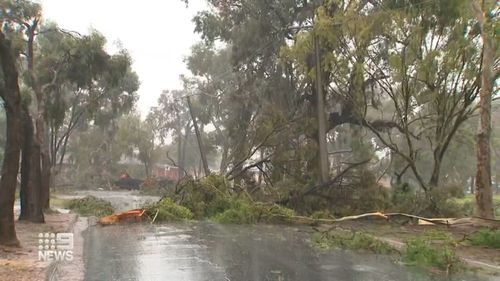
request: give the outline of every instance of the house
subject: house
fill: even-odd
[[[173,181],[178,181],[179,179],[179,171],[178,167],[176,167],[164,164],[157,164],[153,167],[152,172],[152,176],[159,178],[164,178],[169,179]]]

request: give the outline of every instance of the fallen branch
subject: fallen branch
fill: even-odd
[[[374,213],[369,213],[353,216],[348,216],[337,219],[315,219],[310,217],[300,216],[294,216],[288,217],[280,215],[276,215],[276,216],[285,218],[291,220],[295,220],[291,222],[294,222],[299,223],[303,222],[305,224],[316,224],[320,223],[331,224],[339,222],[341,222],[349,220],[354,220],[362,218],[371,217],[377,217],[387,219],[389,218],[381,212],[376,212]]]
[[[374,212],[372,213],[367,213],[358,215],[348,216],[336,219],[316,219],[308,217],[302,216],[296,216],[288,217],[289,220],[292,220],[292,222],[306,224],[316,224],[320,223],[327,224],[332,224],[345,221],[354,220],[371,217],[382,218],[387,220],[393,217],[401,216],[402,217],[407,217],[412,219],[416,219],[428,222],[434,224],[450,226],[455,223],[455,219],[428,218],[423,217],[410,214],[400,213],[389,213],[385,214],[381,212]]]
[[[158,215],[159,211],[159,210],[158,208],[154,217],[151,222],[152,225],[155,221]]]

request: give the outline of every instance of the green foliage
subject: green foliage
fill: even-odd
[[[447,185],[434,188],[429,194],[432,198],[435,204],[435,208],[433,208],[427,194],[419,191],[405,183],[400,186],[396,186],[393,190],[391,196],[391,210],[400,212],[432,216],[455,217],[463,217],[472,215],[472,206],[469,201],[460,200],[460,198],[464,198],[464,187],[457,185]]]
[[[314,219],[332,219],[335,217],[327,210],[318,210],[320,211],[316,211],[311,214],[311,218]]]
[[[408,239],[406,242],[406,247],[402,254],[403,261],[409,264],[425,267],[436,267],[443,270],[456,269],[460,266],[460,260],[454,250],[457,243],[450,232],[435,230],[425,231],[420,237]]]
[[[193,214],[188,208],[181,206],[177,204],[170,198],[164,198],[158,202],[145,206],[144,208],[147,214],[152,217],[156,216],[155,222],[168,222],[184,220],[190,220],[194,218]]]
[[[223,212],[215,215],[213,218],[216,221],[220,223],[237,224],[252,224],[257,222],[256,214],[252,207],[251,203],[245,200],[236,200],[231,203],[231,207]]]
[[[290,209],[281,206],[269,204],[253,202],[245,199],[238,199],[231,202],[229,208],[222,212],[217,214],[213,218],[214,220],[221,223],[241,224],[264,223],[287,223],[291,217],[295,215],[294,211]]]
[[[333,231],[325,233],[316,233],[313,235],[312,242],[314,246],[324,249],[337,248],[354,250],[359,251],[367,251],[378,254],[392,254],[398,252],[388,244],[377,239],[370,235],[363,232],[354,232],[341,230],[339,231]]]
[[[402,254],[403,261],[408,264],[424,267],[436,267],[442,270],[456,270],[460,265],[460,260],[454,250],[454,246],[444,235],[444,240],[440,240],[440,243],[433,243],[431,238],[427,237],[411,238],[406,241],[406,246]],[[442,235],[438,235],[438,237]]]
[[[110,202],[102,199],[97,198],[93,196],[87,196],[80,199],[74,199],[67,202],[67,208],[83,216],[93,216],[100,217],[113,214],[114,213],[114,209]]]
[[[199,180],[189,179],[181,185],[182,192],[178,197],[181,205],[187,208],[193,212],[195,218],[200,219],[209,218],[221,223],[245,224],[260,223],[286,223],[294,214],[293,210],[274,204],[268,204],[260,202],[254,202],[248,195],[231,192],[232,188],[227,178],[215,174],[209,176]]]
[[[472,245],[499,249],[500,247],[500,229],[492,230],[494,229],[483,229],[471,235],[468,239]]]
[[[474,215],[475,202],[475,198],[473,194],[469,195],[468,195],[463,198],[450,198],[449,200],[450,204],[452,204],[456,206],[460,209],[461,214],[463,214],[463,216],[470,217]],[[493,209],[494,207],[495,216],[499,217],[500,215],[500,195],[494,195],[493,198]]]
[[[274,223],[288,223],[295,214],[294,210],[275,204],[268,204],[255,202],[252,206],[253,211],[257,216],[257,222]]]
[[[150,121],[146,120],[143,121],[138,113],[131,113],[120,119],[118,123],[118,129],[115,138],[117,145],[121,148],[124,155],[138,159],[144,166],[146,175],[149,176],[153,165],[158,162],[161,148],[156,142],[158,136],[153,125]]]
[[[199,180],[189,179],[181,185],[182,190],[181,195],[181,204],[193,211],[193,212],[197,219],[211,217],[219,213],[224,211],[230,207],[230,202],[232,195],[230,192],[230,183],[225,177],[214,174]]]

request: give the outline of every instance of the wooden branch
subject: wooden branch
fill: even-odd
[[[372,159],[366,159],[366,160],[356,163],[354,163],[349,166],[341,172],[338,174],[331,180],[325,183],[318,185],[315,186],[311,188],[307,191],[303,193],[300,197],[303,197],[311,194],[317,190],[322,188],[327,187],[336,182],[341,178],[349,171],[354,168],[362,165],[367,163]]]
[[[288,217],[280,215],[276,216],[290,219],[290,222],[293,222],[301,224],[333,224],[346,221],[362,219],[363,218],[379,218],[383,219],[388,220],[393,217],[405,217],[425,221],[433,224],[437,224],[441,225],[450,226],[454,224],[454,219],[442,219],[428,218],[410,214],[402,213],[390,213],[374,212],[370,213],[366,213],[358,215],[349,216],[343,217],[336,219],[314,219],[309,217],[301,216],[294,216]],[[331,228],[327,230],[328,232]]]
[[[245,167],[240,171],[238,173],[234,175],[230,175],[228,178],[228,180],[232,180],[237,177],[239,176],[248,170],[254,167],[257,167],[263,164],[263,163],[270,162],[270,158],[272,155],[272,154],[252,164]]]

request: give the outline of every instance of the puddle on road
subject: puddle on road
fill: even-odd
[[[85,231],[85,247],[84,251],[86,266],[85,280],[91,281],[98,280],[171,280],[178,281],[187,280],[198,281],[213,280],[217,281],[230,280],[242,281],[253,280],[295,280],[299,281],[334,280],[355,280],[364,281],[375,280],[398,281],[457,280],[478,281],[495,279],[482,279],[476,276],[463,274],[449,278],[433,274],[414,268],[399,266],[385,256],[361,255],[346,251],[316,251],[309,246],[309,229],[292,227],[259,225],[249,226],[220,225],[208,222],[192,223],[161,225],[138,224],[109,226],[108,227],[94,226]]]

